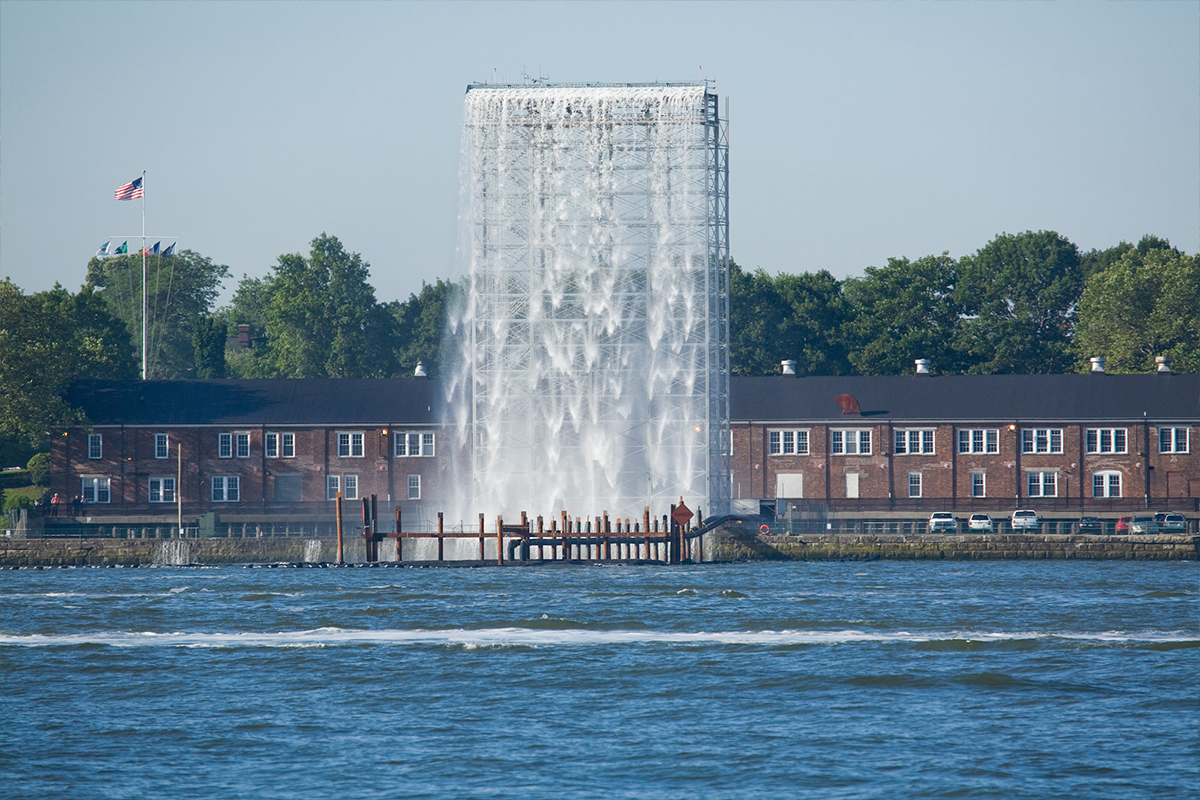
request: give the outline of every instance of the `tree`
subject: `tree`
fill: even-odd
[[[1001,234],[974,255],[962,258],[954,297],[965,315],[955,347],[967,355],[970,373],[1049,373],[1069,371],[1072,361],[1069,346],[1083,283],[1078,248],[1053,230],[1016,234]]]
[[[194,352],[195,374],[196,378],[224,378],[226,363],[225,353],[227,334],[226,326],[212,317],[205,316],[198,319],[195,326],[192,343]]]
[[[928,256],[911,263],[907,258],[890,258],[885,268],[867,267],[864,278],[850,278],[844,282],[844,295],[849,308],[848,320],[843,327],[849,350],[849,359],[858,375],[902,375],[914,372],[914,361],[919,358],[929,359],[937,370],[944,373],[962,372],[965,366],[954,344],[961,316],[961,307],[954,297],[958,274],[958,263],[944,251],[940,256]]]
[[[348,253],[337,238],[322,234],[313,240],[308,258],[298,253],[279,256],[278,263],[262,286],[242,282],[248,299],[268,299],[261,305],[267,343],[257,366],[264,377],[338,377],[342,378],[385,377],[395,372],[390,343],[392,319],[386,308],[376,303],[373,289],[367,282],[370,266],[356,253]]]
[[[409,300],[387,304],[388,310],[394,319],[393,356],[400,376],[412,375],[418,363],[423,363],[429,377],[438,377],[446,361],[447,354],[444,350],[449,322],[449,315],[465,294],[465,285],[452,283],[438,279],[435,284],[422,283],[421,294],[410,294]]]
[[[174,256],[147,256],[147,363],[149,378],[184,378],[193,376],[194,358],[192,342],[196,321],[208,314],[219,292],[222,280],[229,276],[229,268],[190,250],[184,250]],[[94,257],[88,264],[87,284],[103,297],[111,313],[124,322],[134,340],[140,344],[142,333],[142,257],[139,253],[104,258]]]
[[[0,393],[5,399],[0,405],[0,441],[18,441],[36,449],[54,431],[85,422],[82,413],[66,404],[61,396],[72,381],[82,378],[129,380],[135,376],[132,345],[122,323],[107,313],[106,306],[86,287],[76,296],[56,285],[52,290],[27,296],[7,278],[0,282],[0,370]]]
[[[1080,371],[1088,370],[1090,357],[1105,356],[1107,371],[1119,373],[1154,372],[1156,356],[1171,356],[1174,360],[1173,370],[1181,372],[1200,372],[1200,257],[1184,255],[1164,242],[1159,246],[1142,252],[1141,248],[1128,250],[1115,264],[1089,278],[1083,292],[1073,349]]]
[[[49,485],[51,466],[51,459],[49,453],[42,452],[34,455],[30,458],[27,464],[27,468],[30,476],[30,482],[35,485],[44,487]]]

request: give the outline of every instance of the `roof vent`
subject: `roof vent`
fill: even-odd
[[[795,367],[797,362],[793,360],[783,360],[781,363],[781,367],[782,375],[787,376],[795,376],[796,374]]]
[[[1172,374],[1172,368],[1173,358],[1169,356],[1160,356],[1155,358],[1158,374]]]
[[[1094,357],[1090,358],[1092,374],[1105,374],[1105,368],[1106,358],[1101,356],[1102,357]]]
[[[852,395],[846,394],[839,394],[834,398],[835,402],[843,408],[843,415],[860,415],[861,413],[859,402]]]
[[[414,377],[419,377],[423,378],[428,376],[427,375],[423,362],[419,361],[414,371]]]
[[[927,376],[931,374],[929,368],[930,362],[928,359],[917,359],[915,362],[917,375],[923,375]]]

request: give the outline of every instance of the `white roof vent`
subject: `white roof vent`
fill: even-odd
[[[795,365],[796,367],[796,361],[792,360],[783,360],[781,363],[782,375],[787,376],[795,376],[796,374]]]
[[[1090,358],[1092,374],[1105,374],[1105,368],[1106,358],[1101,356],[1102,357],[1094,357]]]
[[[414,371],[414,376],[423,378],[428,376],[427,375],[423,362],[419,361]]]
[[[1169,356],[1160,356],[1155,358],[1158,374],[1172,374],[1172,368],[1173,358]]]
[[[916,359],[915,362],[917,375],[930,375],[929,366],[931,362],[927,359]]]

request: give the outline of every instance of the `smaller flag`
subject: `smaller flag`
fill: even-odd
[[[133,181],[123,185],[115,191],[115,200],[130,200],[144,197],[143,184],[143,179],[140,177]]]
[[[99,249],[96,254],[98,256],[108,255],[108,248],[111,240],[105,242]]]
[[[147,255],[158,255],[160,250],[160,246],[161,242],[156,242],[152,248],[148,248]]]
[[[175,251],[176,243],[173,243],[163,250],[162,253],[163,256],[171,256],[175,255]]]
[[[126,241],[114,251],[114,255],[119,254],[128,254],[127,241]]]

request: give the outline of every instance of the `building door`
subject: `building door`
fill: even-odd
[[[845,474],[846,482],[846,498],[859,498],[859,472],[848,472]]]
[[[776,480],[776,498],[795,499],[803,498],[803,473],[777,473]]]

